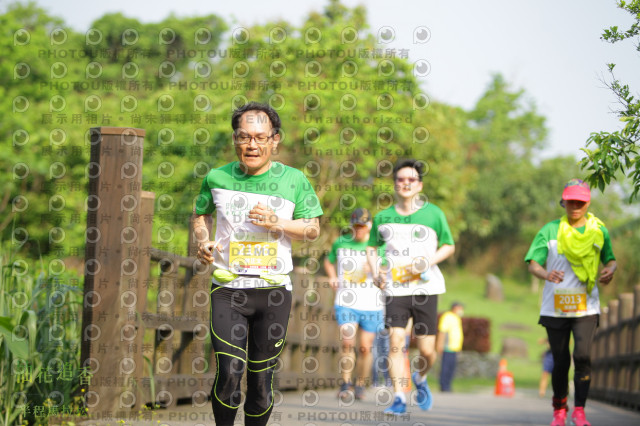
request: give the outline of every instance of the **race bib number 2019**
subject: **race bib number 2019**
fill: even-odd
[[[577,316],[584,315],[587,310],[587,298],[585,289],[581,288],[568,288],[563,289],[561,288],[555,290],[554,299],[554,305],[555,311],[572,316]]]
[[[270,239],[268,233],[250,233],[241,241],[232,239],[230,243],[229,262],[229,269],[233,272],[237,274],[259,275],[266,272],[271,272],[276,271],[278,242]]]

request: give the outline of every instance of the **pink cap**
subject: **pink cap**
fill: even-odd
[[[591,194],[589,185],[585,182],[579,179],[571,179],[565,186],[562,195],[562,200],[575,200],[587,202],[591,200]]]

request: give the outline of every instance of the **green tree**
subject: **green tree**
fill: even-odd
[[[512,90],[500,75],[495,77],[472,111],[430,100],[418,85],[419,65],[409,61],[406,51],[382,48],[368,27],[365,7],[349,8],[334,0],[321,12],[312,12],[300,26],[278,21],[247,27],[229,26],[218,17],[169,18],[157,23],[143,23],[119,14],[105,15],[92,23],[88,32],[80,35],[32,3],[11,5],[0,17],[5,37],[1,39],[4,55],[0,60],[0,93],[15,103],[0,103],[0,133],[8,143],[0,146],[0,213],[0,230],[4,239],[14,241],[30,256],[83,256],[87,171],[90,155],[89,128],[105,125],[145,128],[143,190],[156,192],[153,246],[185,255],[188,220],[203,177],[210,169],[234,160],[230,121],[231,110],[250,99],[270,103],[282,117],[284,136],[276,159],[304,171],[319,194],[324,212],[321,239],[296,248],[298,253],[320,257],[357,205],[378,211],[394,203],[390,169],[401,156],[426,161],[425,196],[445,210],[459,245],[462,262],[498,241],[505,247],[551,216],[557,204],[548,200],[565,180],[576,175],[570,160],[533,162],[546,137],[544,120],[522,90]],[[60,62],[67,69],[63,76],[51,75]],[[24,63],[31,72],[23,78],[16,76]],[[14,102],[27,99],[28,109]]]
[[[145,121],[163,122],[167,120],[160,112],[158,104],[172,78],[190,73],[193,61],[187,53],[197,51],[216,51],[227,25],[214,15],[178,19],[172,16],[158,23],[144,24],[118,14],[108,15],[95,21],[86,34],[80,34],[66,27],[62,20],[48,15],[46,11],[31,3],[11,3],[0,16],[3,34],[0,43],[3,53],[0,63],[0,94],[11,102],[1,103],[0,133],[7,142],[0,146],[0,168],[3,178],[0,187],[0,234],[4,240],[11,240],[24,252],[34,257],[44,254],[59,256],[82,256],[84,243],[85,209],[87,178],[86,168],[90,158],[89,128],[97,126],[147,127]],[[192,100],[176,97],[176,106],[185,117],[193,109]],[[185,130],[175,132],[187,144],[193,140],[193,134]],[[183,172],[184,159],[175,154],[175,168]],[[169,126],[160,124],[153,136],[156,147],[165,147],[157,142],[157,133]],[[154,175],[158,176],[159,160],[147,165],[155,165]],[[164,148],[174,154],[176,149],[174,145]],[[186,174],[193,175],[193,165],[189,165]],[[151,159],[154,150],[149,149]]]
[[[157,203],[154,224],[154,245],[158,246],[157,230],[164,227],[185,231],[203,175],[210,169],[236,159],[230,140],[230,116],[233,108],[251,99],[270,103],[282,116],[284,137],[278,159],[305,172],[320,195],[325,213],[322,239],[312,244],[321,252],[340,226],[347,225],[350,212],[357,205],[379,210],[393,202],[393,187],[389,176],[393,163],[400,157],[417,157],[429,163],[426,195],[459,219],[467,190],[460,182],[469,171],[464,166],[461,131],[466,115],[461,109],[431,101],[419,88],[415,67],[404,52],[381,48],[367,26],[365,7],[348,8],[334,0],[321,13],[313,12],[299,27],[283,22],[227,29],[226,23],[214,16],[183,18],[170,17],[159,23],[143,23],[116,13],[97,19],[86,34],[78,34],[32,4],[11,6],[0,18],[5,25],[7,54],[0,63],[3,96],[28,100],[30,107],[20,113],[5,103],[0,131],[7,141],[15,135],[29,135],[13,144],[0,159],[6,175],[2,207],[16,212],[4,222],[4,238],[11,238],[11,224],[30,233],[23,248],[36,257],[39,253],[82,256],[85,223],[86,167],[89,161],[88,128],[99,126],[124,126],[145,128],[143,190],[155,191]],[[175,232],[175,238],[159,248],[184,253],[186,232]],[[30,74],[18,82],[13,76],[15,64],[22,62],[30,66]],[[60,243],[51,242],[50,231],[54,228],[65,229],[66,239]],[[52,78],[50,71],[60,61],[68,70],[62,78]],[[48,204],[61,196],[65,207],[53,213]],[[20,167],[11,175],[17,163],[27,164],[30,173],[22,175]],[[29,202],[22,214],[16,208],[19,200]],[[64,166],[64,174],[50,168],[55,163]],[[60,111],[53,107],[58,100],[66,105]],[[454,221],[454,230],[460,229],[461,220]],[[60,42],[51,38],[63,34]]]
[[[305,171],[317,190],[324,210],[322,239],[313,247],[318,249],[327,248],[340,226],[347,225],[350,211],[357,206],[367,207],[376,212],[393,204],[393,190],[390,172],[396,160],[403,157],[419,158],[430,165],[425,182],[425,192],[430,199],[459,216],[459,207],[465,191],[459,180],[466,172],[459,129],[464,122],[464,114],[461,110],[434,102],[429,104],[419,87],[414,68],[406,55],[395,51],[391,53],[380,47],[368,29],[364,7],[347,8],[337,1],[331,1],[322,13],[311,13],[300,28],[293,28],[282,22],[249,28],[250,40],[246,47],[259,52],[274,52],[276,56],[263,60],[259,57],[248,61],[248,81],[269,81],[273,89],[266,91],[250,87],[243,95],[271,103],[281,114],[286,137],[282,145],[281,160]],[[288,36],[281,42],[273,44],[273,31],[280,27]],[[217,67],[232,66],[233,62],[222,61]]]
[[[465,241],[459,253],[461,262],[485,251],[487,247],[497,241],[514,240],[519,236],[522,228],[529,221],[535,222],[541,212],[539,195],[544,196],[544,190],[534,189],[538,168],[532,161],[533,156],[543,145],[546,135],[545,119],[537,111],[535,105],[527,100],[524,90],[512,91],[501,75],[496,75],[472,111],[468,113],[467,128],[465,132],[467,163],[475,172],[473,181],[469,183],[467,200],[464,211],[465,229],[460,239]]]
[[[589,171],[588,180],[592,186],[597,186],[601,191],[616,178],[616,172],[621,171],[623,175],[630,177],[633,185],[629,201],[636,199],[640,190],[640,160],[638,153],[640,138],[640,101],[632,93],[628,85],[621,82],[614,75],[615,64],[611,63],[608,67],[612,80],[607,85],[616,97],[621,107],[616,113],[624,124],[623,129],[612,133],[603,131],[592,133],[586,143],[587,148],[582,149],[586,155],[581,161],[581,167]],[[622,0],[617,3],[618,7],[632,15],[635,21],[627,30],[621,31],[616,25],[605,30],[601,38],[607,42],[614,43],[633,38],[640,34],[640,0],[626,1]],[[636,42],[635,47],[636,52],[640,52],[640,42]]]
[[[466,203],[463,209],[464,230],[459,238],[461,243],[457,253],[459,262],[479,272],[488,271],[526,275],[521,263],[528,246],[542,225],[564,214],[564,210],[558,205],[563,186],[569,179],[580,176],[580,170],[574,156],[561,156],[540,160],[537,155],[545,145],[547,131],[544,118],[522,90],[513,90],[501,75],[495,75],[473,110],[467,112],[468,120],[463,131],[467,156],[465,167],[472,173],[473,179],[467,183]],[[592,198],[592,210],[612,228],[628,220],[628,213],[621,211],[619,195],[615,192],[609,192]]]

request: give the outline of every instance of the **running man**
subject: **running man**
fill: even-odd
[[[247,393],[244,405],[245,425],[266,425],[273,407],[273,370],[284,345],[291,305],[291,282],[288,274],[292,269],[291,240],[317,239],[322,208],[307,178],[299,171],[270,159],[280,141],[280,117],[269,105],[251,102],[233,112],[231,122],[233,130],[232,139],[238,160],[210,171],[203,181],[194,212],[194,233],[198,242],[198,258],[214,265],[211,293],[211,320],[210,329],[217,365],[217,369],[211,397],[215,421],[218,426],[233,425],[241,399],[240,384],[246,366],[247,372]],[[215,238],[211,242],[212,215],[216,212]]]
[[[396,204],[378,213],[374,219],[367,250],[368,260],[377,283],[385,292],[385,326],[390,329],[390,372],[395,394],[393,404],[383,412],[390,414],[402,414],[406,412],[406,397],[402,389],[409,380],[405,373],[404,355],[407,334],[405,330],[409,317],[413,318],[413,330],[422,359],[412,376],[417,390],[417,403],[423,411],[432,408],[432,396],[427,381],[427,374],[436,361],[437,355],[435,345],[437,330],[437,295],[445,292],[444,278],[437,265],[455,252],[455,245],[444,213],[435,205],[425,201],[421,193],[423,189],[423,163],[412,159],[399,162],[393,169],[394,188],[396,197]],[[383,272],[376,248],[385,245],[385,257],[388,264]]]
[[[352,395],[359,400],[364,399],[364,388],[372,368],[373,357],[372,351],[376,336],[383,326],[383,307],[379,288],[375,286],[367,260],[366,251],[372,224],[370,211],[364,208],[357,208],[350,217],[351,233],[339,237],[333,244],[331,250],[323,262],[332,287],[336,293],[334,309],[340,333],[341,347],[341,359],[340,364],[343,382],[338,397],[345,401],[350,400]],[[355,349],[357,329],[360,328],[360,340],[356,357]],[[357,379],[354,389],[352,378],[354,366],[356,370]]]
[[[571,363],[570,338],[573,333],[574,348],[573,352],[574,368],[575,407],[571,417],[574,425],[589,426],[584,410],[591,382],[591,348],[600,313],[600,303],[597,282],[603,285],[610,284],[617,266],[609,234],[603,222],[588,211],[590,204],[591,194],[588,184],[579,179],[572,179],[565,185],[560,202],[567,213],[561,218],[545,224],[535,237],[525,258],[529,265],[528,269],[535,276],[545,281],[539,323],[546,329],[553,358],[553,369],[551,377],[553,393],[552,401],[553,415],[552,426],[565,425],[567,414],[568,379]],[[600,261],[605,265],[598,273]]]

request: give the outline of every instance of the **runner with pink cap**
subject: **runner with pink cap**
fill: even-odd
[[[600,307],[598,284],[606,285],[611,281],[617,266],[608,231],[603,222],[589,212],[591,196],[589,185],[580,179],[572,179],[565,185],[560,203],[565,209],[566,213],[562,218],[548,223],[536,235],[525,258],[533,275],[545,281],[539,323],[546,328],[554,364],[552,375],[553,399],[553,418],[551,426],[562,426],[566,425],[569,369],[571,365],[570,338],[573,333],[574,346],[573,355],[574,366],[575,406],[571,418],[574,424],[580,426],[590,426],[584,411],[590,385],[591,369],[591,348],[594,334],[599,321]],[[600,261],[605,265],[598,274]]]

